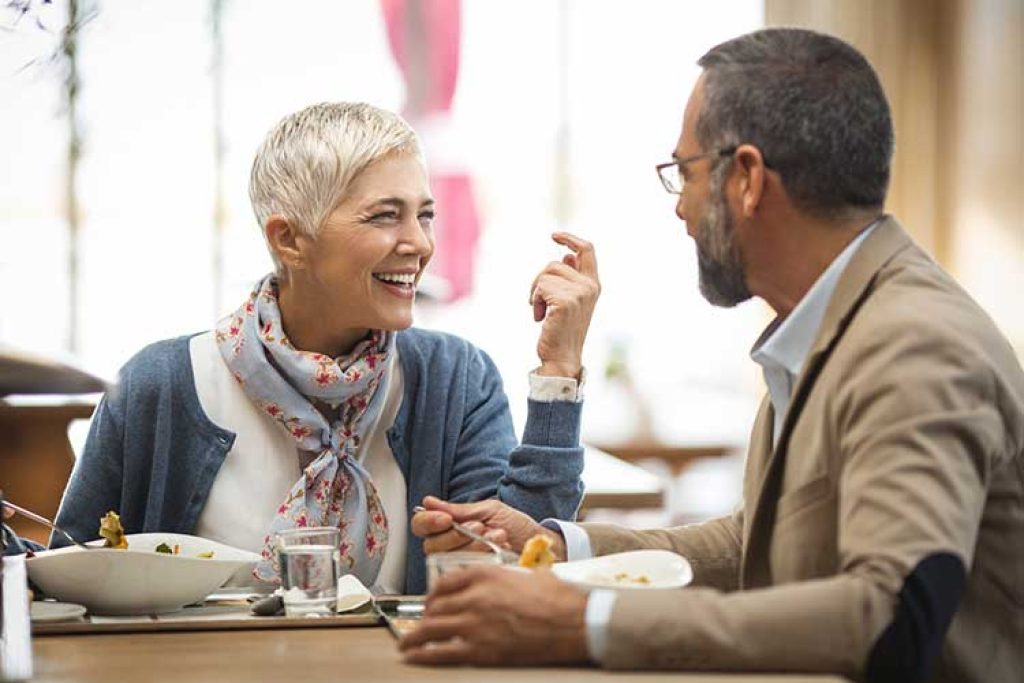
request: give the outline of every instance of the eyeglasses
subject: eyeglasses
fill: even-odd
[[[685,186],[684,169],[687,164],[706,158],[716,158],[732,155],[738,147],[734,145],[721,148],[715,151],[698,154],[656,165],[656,171],[663,186],[667,192],[678,195],[682,194]]]

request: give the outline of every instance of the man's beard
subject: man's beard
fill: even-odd
[[[697,251],[699,271],[699,288],[706,300],[713,305],[723,307],[732,307],[753,297],[746,283],[742,259],[735,240],[735,221],[726,201],[721,182],[714,182],[712,187],[713,203],[707,215],[700,221],[695,241]]]

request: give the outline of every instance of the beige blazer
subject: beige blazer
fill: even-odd
[[[621,591],[614,604],[604,665],[611,667],[831,672],[857,679],[912,681],[1020,682],[1024,664],[1024,373],[1012,350],[990,319],[953,280],[911,241],[894,219],[886,217],[860,247],[840,278],[797,386],[774,451],[772,406],[765,398],[754,423],[745,476],[742,508],[730,517],[668,530],[632,531],[608,525],[584,524],[596,555],[649,547],[671,549],[688,557],[695,570],[695,587],[674,591]]]

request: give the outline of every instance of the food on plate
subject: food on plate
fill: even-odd
[[[555,563],[556,559],[554,553],[550,550],[553,543],[551,538],[545,535],[539,534],[530,538],[524,546],[519,559],[519,566],[526,568],[549,567]]]
[[[104,547],[108,547],[121,550],[128,550],[128,543],[126,539],[119,515],[113,511],[109,511],[101,518],[98,534],[105,539]]]
[[[176,555],[180,555],[181,548],[179,544],[175,544],[173,548],[163,541],[154,550],[155,552],[165,554]],[[201,552],[196,554],[196,558],[206,559],[210,559],[214,557],[214,550]]]
[[[618,572],[613,575],[603,574],[593,574],[587,577],[587,582],[591,584],[613,587],[627,585],[650,585],[651,581],[649,577],[643,574],[632,575],[626,572]]]
[[[100,524],[99,535],[105,539],[104,547],[124,550],[128,550],[128,542],[119,516],[115,511],[110,511],[101,518]],[[180,555],[181,548],[179,544],[169,545],[165,542],[162,542],[153,550],[159,554]],[[196,554],[196,558],[209,559],[214,558],[214,550],[201,552]]]

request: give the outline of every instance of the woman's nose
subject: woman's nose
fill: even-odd
[[[419,218],[414,216],[412,219],[407,221],[404,228],[399,250],[405,253],[413,253],[423,255],[430,255],[434,247],[432,228],[424,225],[420,222]]]

